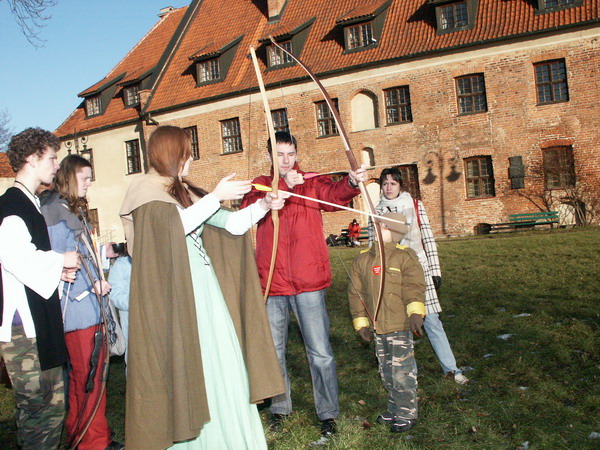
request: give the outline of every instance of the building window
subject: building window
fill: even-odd
[[[373,34],[373,29],[372,22],[367,22],[361,24],[345,27],[346,50],[351,50],[366,47],[374,43]]]
[[[89,117],[101,114],[101,100],[99,94],[98,96],[90,97],[85,100],[86,109],[86,113],[87,117]]]
[[[548,9],[562,7],[572,5],[575,3],[575,0],[543,0],[545,9]]]
[[[99,220],[98,209],[94,208],[95,209],[89,209],[88,212],[88,221],[92,226],[96,233],[96,237],[100,235],[100,231]]]
[[[199,152],[198,137],[197,128],[196,126],[192,126],[190,127],[184,128],[189,134],[191,139],[192,155],[193,160],[198,160],[199,158]]]
[[[400,172],[403,185],[403,190],[408,191],[413,198],[421,199],[420,190],[419,180],[418,173],[418,169],[416,164],[409,164],[407,165],[403,165],[398,167]]]
[[[537,98],[538,104],[543,104],[561,102],[569,101],[568,92],[566,66],[564,60],[553,60],[535,64],[536,80]]]
[[[140,150],[139,139],[134,140],[126,141],[125,143],[126,147],[127,163],[127,174],[141,173],[141,163]]]
[[[480,157],[477,157],[465,159],[467,192],[467,197],[472,198],[493,197],[495,194],[492,160],[491,156],[484,156]]]
[[[199,84],[220,79],[220,66],[218,57],[204,61],[198,63],[198,74]]]
[[[466,114],[483,112],[487,111],[487,105],[484,78],[483,74],[475,74],[462,77],[456,79],[456,82],[458,97],[459,114]]]
[[[571,146],[563,146],[543,149],[543,166],[547,189],[558,189],[571,188],[575,187],[575,174],[573,152]]]
[[[318,132],[318,137],[324,137],[328,136],[337,135],[338,133],[337,127],[334,118],[333,114],[330,110],[326,102],[324,101],[315,103],[316,107],[317,116]],[[336,108],[339,112],[338,103],[337,99],[333,99]]]
[[[412,114],[409,90],[409,86],[402,86],[385,90],[386,112],[387,123],[388,125],[401,123],[412,122]]]
[[[441,30],[455,30],[464,27],[468,25],[468,18],[467,5],[465,1],[456,3],[440,7],[439,14],[440,26]]]
[[[229,120],[221,121],[222,138],[223,146],[223,153],[225,154],[243,152],[239,118],[235,118]]]
[[[275,132],[281,131],[284,132],[289,132],[289,126],[287,114],[287,108],[279,109],[271,111]]]
[[[273,67],[293,63],[293,59],[290,55],[274,45],[271,44],[268,48],[268,57],[269,67]],[[278,44],[288,52],[292,53],[292,41],[287,41]]]
[[[135,85],[128,86],[123,89],[123,94],[125,102],[125,107],[133,107],[139,105],[140,101],[139,96],[139,84],[133,84]]]

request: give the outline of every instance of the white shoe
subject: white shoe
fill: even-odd
[[[454,379],[457,384],[464,385],[468,383],[469,383],[470,380],[461,373],[454,375]]]

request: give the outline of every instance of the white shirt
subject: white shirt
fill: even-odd
[[[50,298],[59,283],[64,261],[63,255],[53,251],[40,251],[32,242],[31,236],[24,221],[19,216],[7,216],[0,226],[0,263],[2,267],[1,273],[3,285],[3,321],[0,330],[0,342],[10,342],[12,337],[12,322],[15,312],[18,311],[27,337],[32,338],[36,336],[33,321],[26,296],[25,285],[46,299]],[[14,186],[22,190],[39,211],[39,200],[24,189],[19,186]]]

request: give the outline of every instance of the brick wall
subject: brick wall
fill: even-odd
[[[521,155],[526,171],[525,183],[527,192],[542,191],[543,179],[539,178],[541,163],[541,149],[553,141],[572,142],[577,179],[600,184],[600,156],[597,143],[600,126],[600,59],[597,38],[564,43],[558,37],[555,45],[521,50],[461,60],[449,58],[448,62],[408,71],[339,84],[327,89],[333,98],[338,98],[342,118],[348,129],[356,157],[360,160],[360,150],[367,147],[373,148],[376,164],[417,162],[421,193],[436,234],[454,235],[471,233],[478,222],[504,222],[509,214],[537,210],[533,203],[511,189],[508,177],[509,157]],[[236,171],[241,178],[252,178],[270,171],[266,150],[267,137],[261,100],[254,94],[246,104],[170,121],[167,123],[184,127],[197,125],[201,158],[192,164],[191,177],[197,184],[210,190],[224,175]],[[270,103],[272,109],[287,108],[291,131],[298,139],[300,168],[307,171],[327,171],[348,166],[339,137],[318,138],[314,102],[322,100],[316,89],[273,99]],[[570,98],[568,102],[537,106],[533,63],[558,58],[565,59]],[[464,158],[487,154],[492,156],[496,196],[490,198],[466,199]],[[485,77],[488,112],[458,116],[454,77],[482,72]],[[409,84],[413,116],[413,123],[386,126],[384,89]],[[352,133],[351,99],[359,92],[371,93],[378,99],[376,107],[378,128]],[[223,155],[219,121],[239,116],[244,149],[243,153]],[[357,214],[345,212],[324,214],[325,235],[339,233]],[[361,224],[366,224],[366,218],[360,217]],[[379,169],[370,174],[378,177]]]

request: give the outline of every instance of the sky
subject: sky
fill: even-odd
[[[0,0],[0,112],[6,111],[10,117],[9,127],[15,134],[28,127],[37,126],[53,132],[83,100],[76,95],[104,77],[157,22],[160,9],[167,6],[180,7],[188,5],[191,0],[61,0],[47,11],[51,16],[38,35],[43,40],[38,49],[28,42],[11,14],[7,0]]]

